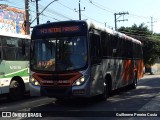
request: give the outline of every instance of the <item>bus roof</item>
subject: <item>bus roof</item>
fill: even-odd
[[[18,38],[31,39],[30,35],[27,35],[17,34],[5,32],[0,32],[0,36],[14,37]]]
[[[96,28],[95,29],[103,31],[115,36],[122,37],[120,38],[125,38],[126,40],[130,40],[136,43],[141,44],[141,41],[140,41],[136,39],[126,35],[126,34],[118,32],[103,26],[97,23],[87,20],[86,21],[87,25],[88,23],[88,29],[92,28]]]

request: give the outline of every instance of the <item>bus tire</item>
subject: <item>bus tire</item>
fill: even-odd
[[[10,84],[9,93],[8,99],[9,97],[9,99],[14,101],[22,99],[24,95],[24,89],[20,83],[21,82],[15,81],[17,80],[12,80]]]
[[[134,73],[134,78],[133,83],[129,86],[131,86],[131,89],[136,89],[137,85],[137,72]]]
[[[103,92],[99,97],[101,101],[106,101],[109,96],[108,86],[105,82],[104,85],[104,91]]]
[[[105,79],[106,79],[108,87],[108,95],[111,96],[112,96],[112,80],[110,75],[107,75]]]

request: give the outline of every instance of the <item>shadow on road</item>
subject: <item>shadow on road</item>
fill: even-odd
[[[154,98],[160,91],[160,78],[158,77],[154,77],[156,78],[150,78],[142,80],[141,79],[138,83],[137,89],[131,89],[128,87],[124,87],[126,88],[119,89],[113,92],[112,96],[107,99],[108,100],[103,102],[98,100],[98,97],[94,97],[89,99],[84,99],[80,98],[74,99],[69,99],[62,101],[56,100],[50,100],[50,102],[39,105],[38,104],[34,106],[30,106],[30,111],[28,112],[34,112],[32,113],[39,112],[46,114],[44,115],[58,116],[63,117],[68,115],[71,116],[76,113],[78,115],[84,115],[84,113],[89,113],[90,116],[94,114],[95,114],[95,112],[99,111],[98,113],[106,112],[107,111],[110,115],[110,112],[121,111],[137,111]],[[9,106],[12,102],[5,101],[5,99],[0,100],[1,107],[3,104],[4,106],[7,105]],[[26,96],[23,100],[14,102],[16,104],[22,103],[31,98],[28,96]]]
[[[0,95],[0,105],[2,106],[3,105],[7,105],[7,103],[9,107],[9,104],[14,104],[18,103],[16,104],[21,103],[30,99],[34,98],[36,97],[31,97],[28,93],[26,94],[25,94],[23,98],[19,100],[13,101],[9,99],[8,99],[6,95]]]
[[[151,100],[156,96],[156,94],[160,92],[160,79],[158,78],[153,78],[155,79],[151,79],[144,83],[143,82],[138,85],[137,89],[131,89],[128,87],[127,87],[114,91],[112,96],[106,101],[104,102],[100,102],[96,97],[89,99],[70,99],[63,101],[58,101],[40,106],[32,108],[31,107],[31,112],[38,112],[36,111],[43,112],[52,114],[60,115],[62,116],[68,114],[68,111],[78,111],[83,112],[108,111],[108,112],[115,111],[137,111]],[[63,113],[65,112],[66,114]]]

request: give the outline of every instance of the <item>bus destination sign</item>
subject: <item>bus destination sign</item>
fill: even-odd
[[[55,27],[43,28],[39,30],[40,34],[44,34],[57,33],[61,33],[72,32],[76,32],[80,31],[80,26],[65,26],[61,27]]]

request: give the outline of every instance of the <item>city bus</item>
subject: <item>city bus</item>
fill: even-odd
[[[29,94],[29,61],[30,35],[23,35],[10,33],[2,32],[1,30],[0,35],[0,95],[1,97],[5,95],[5,97],[7,97],[11,100],[18,100],[22,98],[25,92],[28,92]]]
[[[87,98],[94,96],[99,96],[100,100],[105,100],[108,98],[112,91],[125,86],[129,86],[132,88],[136,88],[137,82],[143,75],[143,61],[142,44],[140,41],[130,37],[126,35],[115,31],[101,26],[96,23],[87,20],[85,21],[70,21],[52,22],[35,26],[33,29],[31,37],[30,62],[30,96],[44,96],[53,97],[59,99],[70,98],[74,98],[78,97]]]

